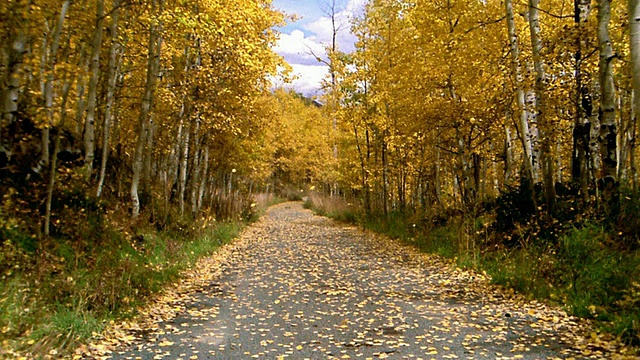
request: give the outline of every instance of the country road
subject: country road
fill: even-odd
[[[186,292],[185,298],[169,306],[178,308],[174,317],[162,319],[153,328],[136,330],[136,339],[110,353],[112,359],[333,359],[495,359],[612,358],[606,348],[586,344],[584,324],[560,310],[514,295],[490,285],[484,276],[456,268],[436,257],[422,254],[385,238],[314,215],[299,203],[286,203],[272,207],[262,219],[244,232],[241,238],[226,251],[216,267],[220,272],[208,278],[202,287]]]

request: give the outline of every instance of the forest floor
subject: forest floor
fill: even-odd
[[[134,320],[111,324],[108,331],[93,343],[77,350],[76,357],[127,359],[239,359],[262,358],[276,359],[377,358],[406,359],[483,359],[624,358],[621,346],[600,339],[587,322],[567,315],[564,311],[526,298],[490,284],[485,275],[456,268],[453,263],[433,255],[424,254],[390,239],[313,214],[299,203],[288,202],[271,207],[261,220],[247,228],[239,239],[202,261],[188,273],[184,280],[157,296]]]

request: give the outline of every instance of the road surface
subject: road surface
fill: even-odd
[[[168,305],[154,304],[165,308],[177,308],[173,316],[159,317],[152,328],[134,331],[135,339],[109,354],[114,359],[358,359],[501,359],[610,358],[604,347],[585,345],[585,325],[561,311],[513,294],[490,285],[484,276],[458,269],[437,257],[423,254],[393,241],[313,214],[299,203],[284,203],[271,208],[261,220],[246,230],[238,241],[229,247],[215,265],[217,273],[206,278],[200,287],[192,288],[181,298]]]

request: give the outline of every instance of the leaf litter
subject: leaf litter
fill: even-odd
[[[303,209],[301,203],[287,203],[273,206],[260,221],[246,229],[239,239],[198,263],[183,276],[183,280],[158,295],[130,321],[112,323],[103,335],[96,334],[96,341],[77,350],[75,358],[124,359],[381,359],[633,359],[632,351],[614,340],[594,331],[588,321],[569,316],[563,311],[490,284],[486,275],[457,268],[453,263],[433,255],[425,254],[380,235],[337,223]]]

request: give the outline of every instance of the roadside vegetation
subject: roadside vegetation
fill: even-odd
[[[503,286],[511,291],[536,299],[561,305],[569,314],[594,320],[605,338],[610,334],[627,344],[640,346],[640,250],[637,237],[640,231],[637,215],[639,199],[627,197],[622,201],[621,223],[613,224],[602,219],[589,218],[578,221],[557,222],[545,225],[531,218],[519,219],[517,213],[511,213],[512,224],[507,227],[499,221],[496,214],[504,210],[504,199],[519,195],[517,193],[505,194],[472,216],[464,217],[460,214],[434,213],[430,214],[393,212],[386,216],[379,214],[366,215],[361,206],[338,197],[332,197],[310,192],[304,206],[339,221],[353,223],[375,232],[387,235],[423,251],[454,260],[458,266],[483,272],[490,276],[493,283]]]
[[[80,211],[80,215],[72,215],[61,225],[64,231],[44,241],[39,241],[35,237],[16,228],[12,230],[3,229],[1,235],[4,239],[0,253],[0,339],[3,355],[13,357],[22,354],[39,357],[48,355],[57,356],[69,355],[79,344],[85,343],[102,330],[111,320],[121,320],[135,315],[138,307],[143,306],[150,295],[161,291],[164,286],[180,279],[182,272],[236,237],[245,225],[258,219],[267,207],[281,200],[271,195],[258,193],[247,206],[250,210],[241,215],[219,220],[212,216],[193,219],[177,217],[176,209],[162,210],[158,207],[153,216],[156,220],[140,216],[134,224],[127,214],[119,211],[106,214],[96,210]],[[174,217],[181,220],[157,221]]]

